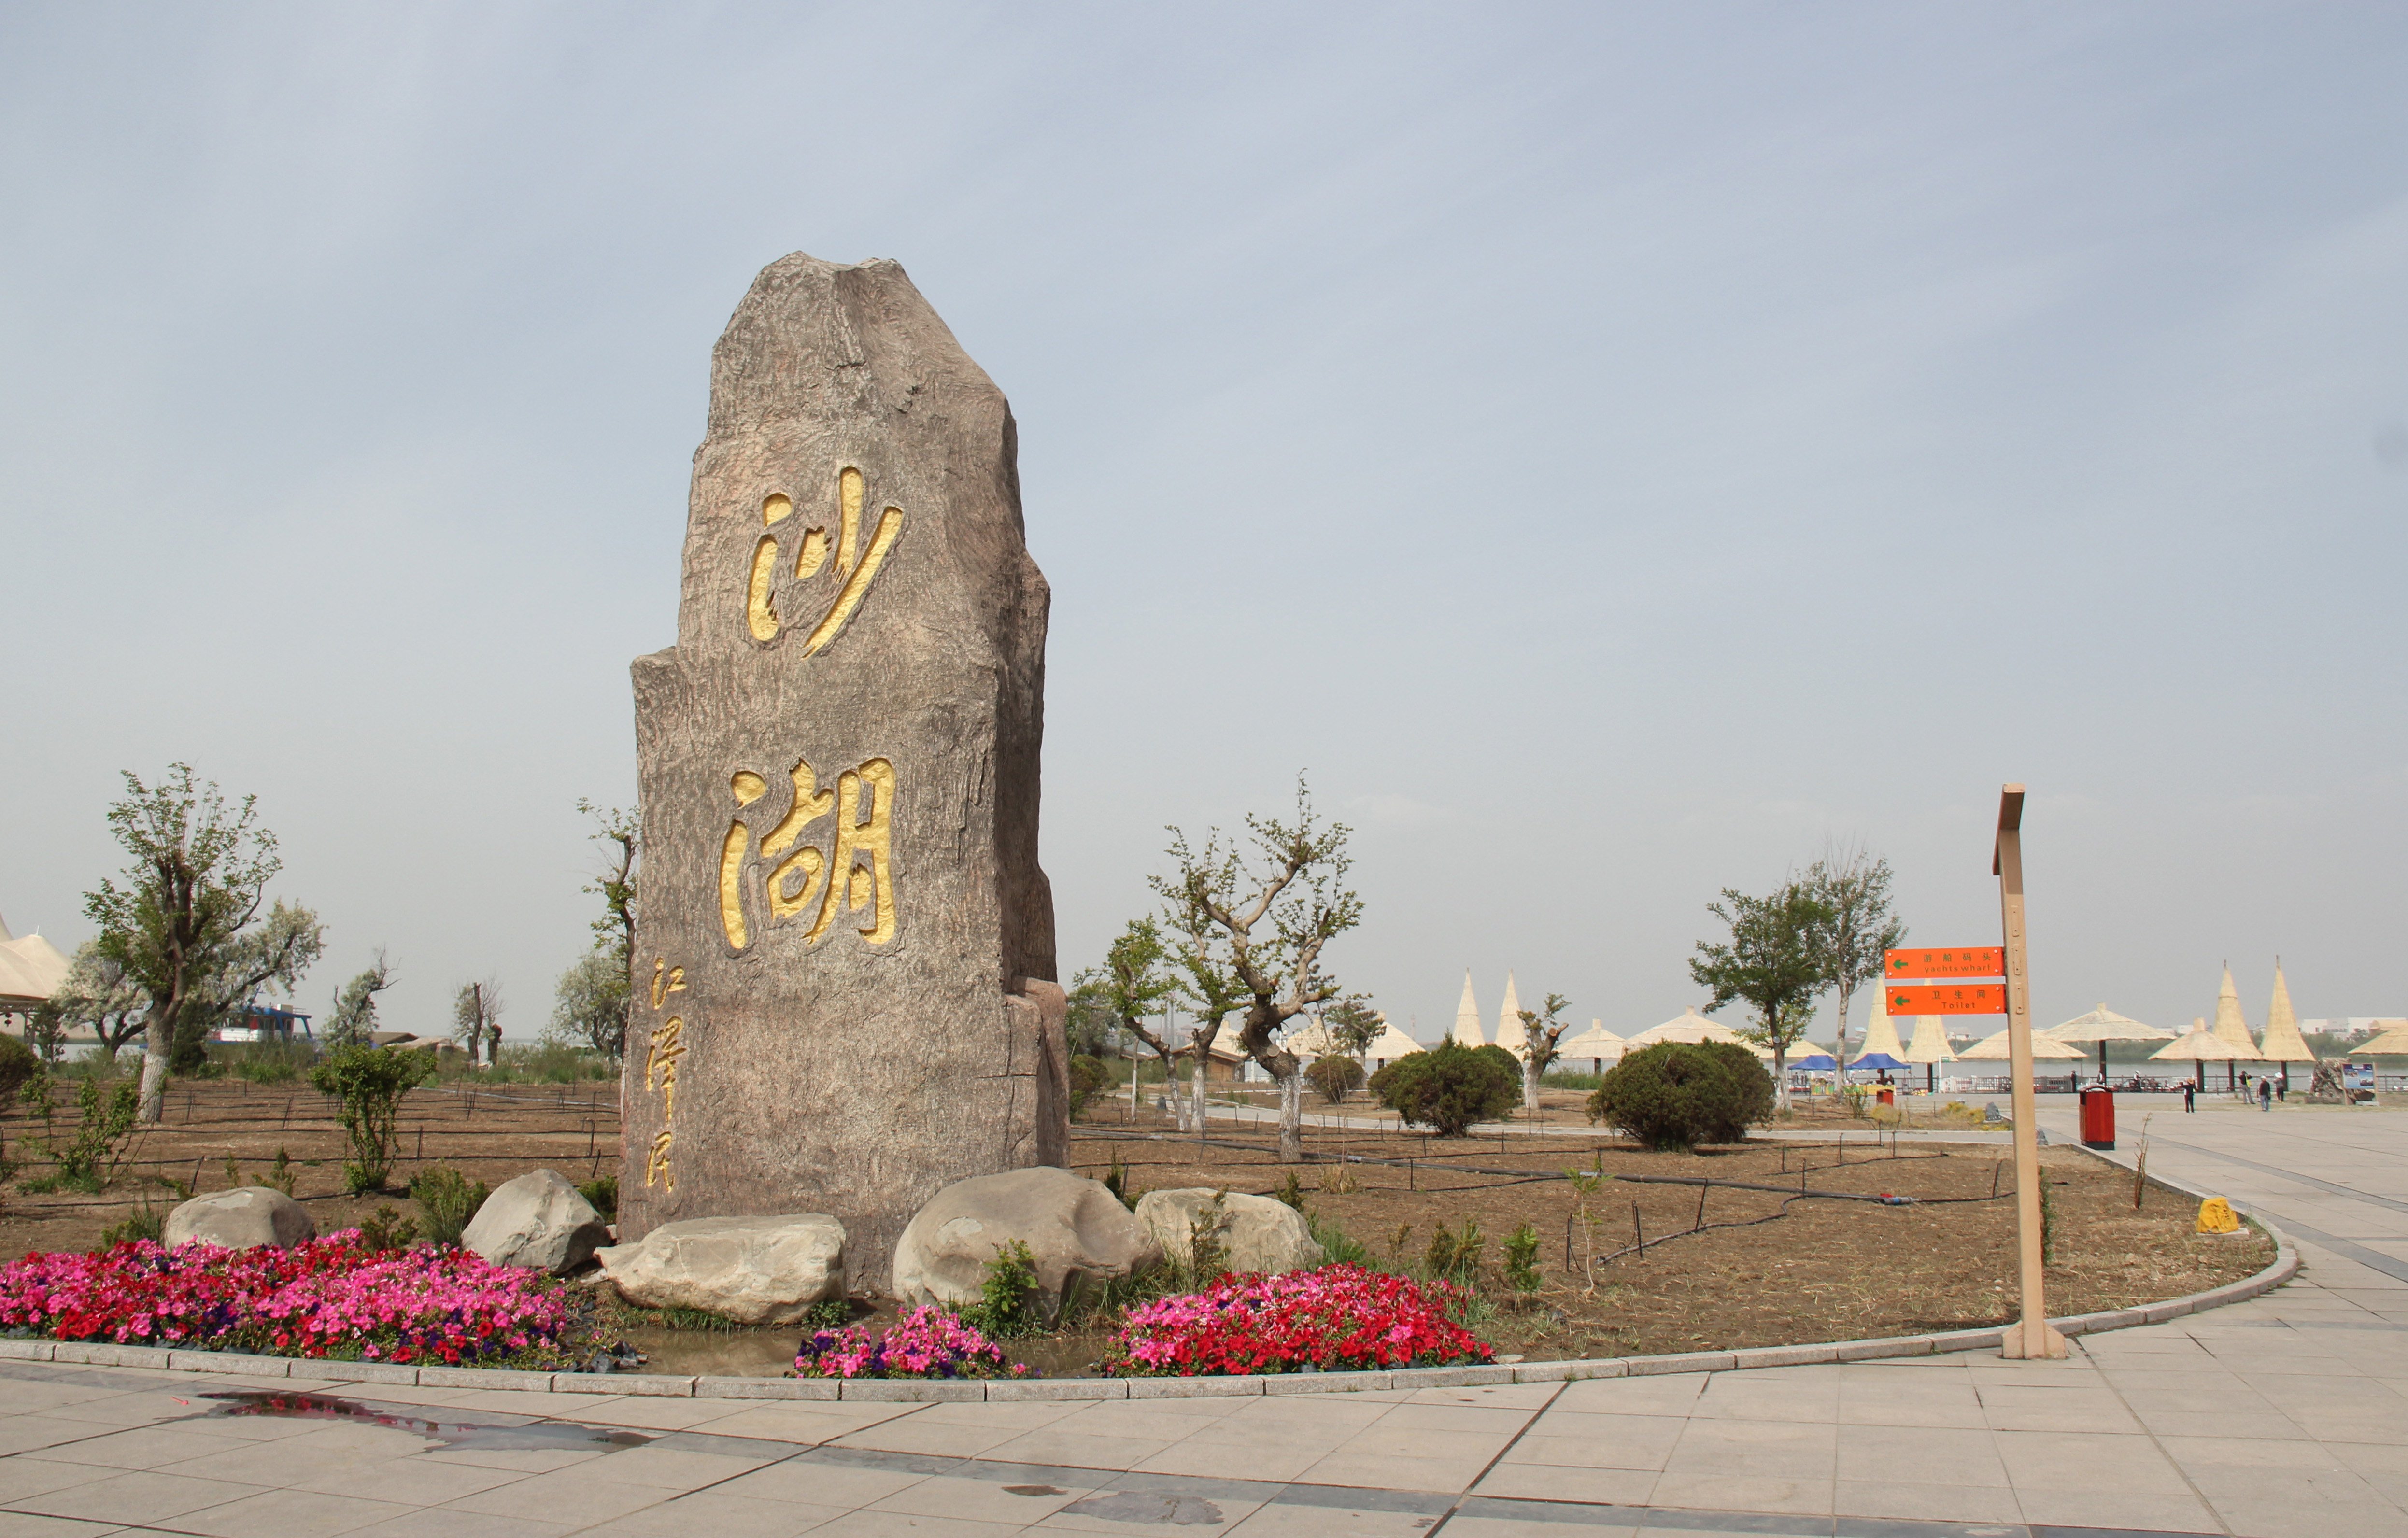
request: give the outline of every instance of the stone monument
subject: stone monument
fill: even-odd
[[[675,1219],[825,1212],[845,1225],[846,1267],[855,1290],[883,1288],[899,1232],[928,1196],[962,1178],[1065,1161],[1068,1132],[1067,1054],[1049,886],[1038,864],[1043,655],[1050,591],[1025,548],[1009,404],[894,262],[838,266],[796,252],[762,270],[714,348],[708,427],[692,477],[676,646],[633,663],[643,826],[633,999],[623,1085],[622,1243]]]

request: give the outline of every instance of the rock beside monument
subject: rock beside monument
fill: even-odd
[[[489,1194],[462,1234],[462,1245],[491,1263],[542,1271],[558,1276],[579,1268],[610,1237],[599,1214],[570,1182],[554,1171],[544,1169],[509,1180]]]
[[[745,1325],[771,1325],[797,1323],[817,1303],[844,1297],[845,1228],[827,1214],[701,1218],[660,1225],[637,1243],[599,1248],[593,1252],[606,1276],[629,1302],[651,1308],[677,1307],[709,1312]]]
[[[300,1203],[278,1189],[253,1186],[204,1194],[179,1204],[164,1223],[162,1242],[170,1249],[196,1240],[233,1250],[266,1246],[287,1247],[317,1237],[314,1220]]]
[[[1325,1250],[1312,1237],[1301,1215],[1284,1203],[1264,1196],[1222,1192],[1201,1188],[1151,1191],[1140,1198],[1135,1215],[1176,1264],[1194,1265],[1197,1228],[1207,1222],[1218,1223],[1223,1266],[1231,1273],[1281,1273],[1322,1265],[1326,1258]]]
[[[1125,1205],[1103,1184],[1046,1165],[959,1180],[939,1191],[910,1220],[896,1247],[893,1273],[894,1294],[901,1303],[956,1306],[979,1301],[987,1265],[1003,1246],[1016,1240],[1028,1246],[1042,1305],[1049,1310],[1073,1280],[1121,1277],[1161,1260],[1161,1247]]]

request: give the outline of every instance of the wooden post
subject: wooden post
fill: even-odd
[[[2003,786],[1993,863],[2000,883],[2009,1036],[2014,1153],[2017,1180],[2016,1200],[2020,1264],[2021,1317],[2004,1332],[2002,1356],[2011,1359],[2062,1359],[2068,1354],[2064,1337],[2048,1324],[2044,1301],[2041,1221],[2041,1197],[2027,953],[2025,889],[2020,852],[2020,821],[2026,791],[2021,784]]]

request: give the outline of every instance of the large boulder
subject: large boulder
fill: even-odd
[[[942,1189],[910,1220],[896,1246],[893,1273],[894,1294],[900,1302],[956,1306],[979,1301],[987,1264],[1003,1246],[1016,1240],[1028,1246],[1042,1304],[1050,1308],[1075,1278],[1111,1279],[1160,1261],[1163,1252],[1151,1234],[1107,1187],[1060,1168],[1038,1166],[957,1181]]]
[[[316,1238],[315,1221],[299,1203],[278,1189],[254,1185],[200,1195],[178,1205],[165,1220],[162,1242],[170,1248],[196,1241],[231,1249],[243,1249],[265,1246],[286,1247]]]
[[[607,1277],[628,1301],[645,1307],[698,1309],[750,1326],[797,1323],[814,1304],[845,1296],[845,1230],[836,1218],[823,1214],[701,1218],[660,1225],[637,1243],[599,1248],[593,1252]]]
[[[1150,1191],[1140,1198],[1135,1215],[1176,1264],[1195,1265],[1195,1241],[1200,1225],[1218,1227],[1223,1267],[1234,1273],[1280,1273],[1317,1266],[1326,1261],[1326,1251],[1312,1237],[1300,1213],[1272,1198],[1197,1188]]]
[[[600,1215],[571,1183],[553,1170],[544,1169],[509,1180],[488,1195],[463,1233],[462,1245],[491,1263],[542,1271],[559,1276],[582,1266],[597,1247],[607,1244],[610,1235]]]

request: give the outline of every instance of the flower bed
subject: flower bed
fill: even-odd
[[[234,1251],[194,1242],[172,1251],[152,1241],[131,1241],[94,1254],[37,1253],[0,1269],[0,1328],[68,1341],[97,1341],[313,1358],[493,1365],[497,1360],[545,1360],[563,1354],[575,1329],[566,1290],[533,1272],[493,1264],[455,1248],[369,1251],[352,1230],[283,1248],[267,1246]]]
[[[1009,1362],[1001,1349],[977,1330],[942,1309],[924,1305],[905,1312],[896,1325],[875,1339],[858,1326],[817,1331],[804,1341],[795,1361],[798,1376],[849,1378],[983,1378],[1027,1374],[1029,1368]]]
[[[1456,1323],[1450,1314],[1469,1301],[1466,1289],[1448,1283],[1419,1284],[1352,1264],[1335,1264],[1305,1272],[1226,1276],[1203,1292],[1163,1298],[1131,1310],[1114,1344],[1124,1360],[1119,1371],[1130,1375],[1199,1375],[1432,1366],[1489,1360],[1491,1349]]]

